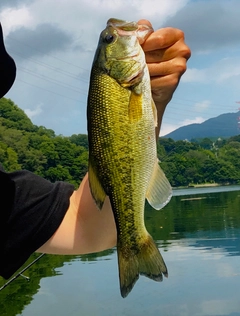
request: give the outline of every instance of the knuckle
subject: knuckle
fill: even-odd
[[[191,56],[191,51],[189,47],[185,44],[183,48],[182,49],[182,56],[186,58],[188,60]]]
[[[178,85],[180,77],[178,75],[175,75],[171,76],[171,77],[169,81],[170,86],[176,87]]]
[[[184,57],[187,61],[189,59],[191,55],[191,51],[189,47],[184,41],[184,39],[180,39],[178,42],[178,56]]]
[[[187,67],[186,59],[182,57],[177,58],[175,60],[174,69],[174,73],[182,75],[185,71],[186,71]]]
[[[184,63],[183,61],[182,63],[178,65],[178,70],[181,75],[186,71],[187,67],[185,60],[184,59]]]
[[[177,29],[178,34],[179,38],[185,39],[184,38],[185,36],[183,31],[179,29]]]

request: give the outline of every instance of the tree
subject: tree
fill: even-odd
[[[85,148],[87,151],[89,148],[88,143],[88,139],[87,135],[83,134],[73,134],[73,135],[69,137],[69,140],[73,143],[79,146],[81,146]]]
[[[1,99],[0,100],[0,113],[1,121],[2,125],[6,125],[7,127],[12,128],[13,127],[17,129],[29,131],[33,131],[34,130],[34,126],[31,121],[24,112],[24,111],[19,108],[10,99],[3,98]]]
[[[16,170],[21,169],[21,165],[18,162],[18,156],[17,154],[12,148],[8,147],[6,151],[7,157],[7,158],[4,165],[6,171],[7,170],[9,172],[15,171]]]
[[[161,144],[164,148],[167,154],[170,154],[175,148],[176,147],[175,142],[173,139],[169,138],[159,138],[159,140],[160,146]]]
[[[42,126],[36,126],[36,130],[37,134],[38,134],[42,136],[44,135],[50,138],[54,138],[55,136],[55,132],[51,129],[47,129],[46,127]]]
[[[205,149],[211,150],[213,146],[213,142],[208,138],[203,138],[199,143],[200,146]]]
[[[46,178],[50,181],[52,182],[61,181],[71,182],[72,180],[72,178],[68,170],[68,168],[62,166],[62,165],[58,165],[55,167],[50,167],[45,173]]]

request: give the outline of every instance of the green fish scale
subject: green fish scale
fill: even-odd
[[[118,234],[118,239],[119,243],[128,247],[134,252],[138,252],[141,245],[141,240],[144,240],[147,234],[144,223],[144,214],[145,196],[148,184],[156,157],[155,136],[155,130],[151,102],[148,98],[143,106],[142,118],[133,123],[129,118],[129,101],[131,92],[129,89],[121,87],[115,80],[105,74],[99,73],[98,69],[93,67],[91,78],[91,83],[88,104],[88,117],[89,151],[92,162],[105,192],[109,195],[115,218]]]

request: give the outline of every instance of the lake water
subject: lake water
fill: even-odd
[[[159,283],[142,276],[140,278],[127,298],[123,299],[119,291],[118,270],[116,249],[86,256],[57,256],[45,255],[24,273],[30,280],[20,277],[0,292],[0,316],[13,316],[17,315],[30,316],[50,315],[65,316],[111,316],[172,315],[176,316],[213,315],[236,316],[240,314],[240,186],[221,187],[175,190],[171,201],[162,211],[155,211],[147,205],[145,213],[147,227],[157,244],[163,256],[168,268],[169,276]],[[29,259],[28,264],[39,255],[35,254]],[[4,285],[4,280],[0,278],[0,286]]]

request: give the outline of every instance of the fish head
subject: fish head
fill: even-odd
[[[140,26],[135,22],[130,22],[112,18],[108,20],[106,28],[101,32],[94,60],[94,64],[103,72],[115,79],[120,84],[124,87],[130,87],[136,85],[141,81],[146,65],[145,56],[140,44],[140,42],[152,32],[152,29],[148,26]]]

